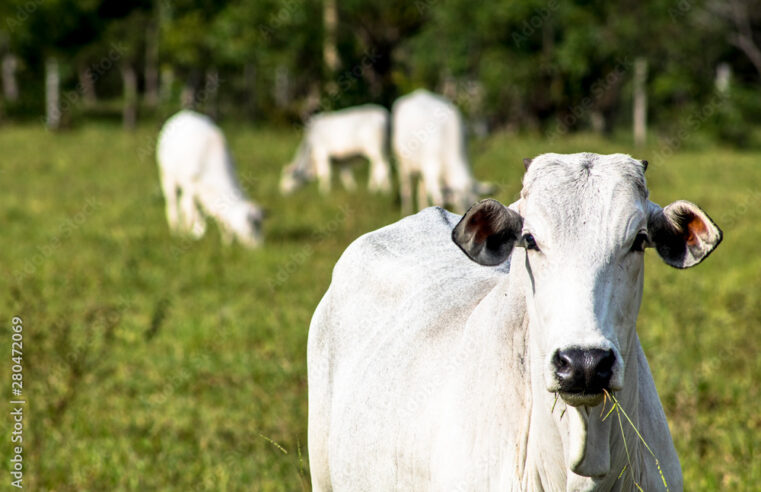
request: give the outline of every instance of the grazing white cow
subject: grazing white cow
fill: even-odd
[[[321,113],[313,116],[306,125],[305,134],[293,161],[283,168],[280,186],[282,194],[288,194],[304,184],[317,178],[320,192],[325,193],[330,192],[332,175],[332,159],[343,159],[359,156],[366,157],[370,162],[369,180],[368,187],[371,191],[389,192],[391,188],[391,174],[387,151],[389,115],[386,109],[377,105],[369,104],[327,113]],[[351,168],[346,165],[340,165],[339,178],[346,189],[353,190],[356,186]]]
[[[482,195],[495,192],[492,185],[476,181],[472,175],[466,154],[465,134],[461,116],[457,108],[445,98],[420,89],[398,99],[392,107],[392,146],[398,168],[402,213],[407,214],[412,211],[412,197],[414,180],[418,178],[417,200],[419,210],[427,207],[430,203],[437,206],[449,204],[461,214]]]
[[[261,224],[263,216],[261,208],[247,198],[236,177],[234,163],[222,132],[208,117],[189,110],[183,110],[171,117],[164,125],[159,136],[157,158],[163,192],[166,202],[166,214],[170,229],[177,234],[188,234],[195,238],[203,236],[206,229],[206,215],[214,218],[219,225],[223,240],[229,244],[234,238],[247,247],[256,247],[261,241]]]
[[[663,208],[648,200],[643,163],[623,154],[599,155],[586,153],[569,155],[545,154],[534,159],[526,171],[520,200],[507,207],[494,200],[482,200],[461,217],[433,207],[362,237],[349,246],[334,268],[332,283],[313,316],[308,339],[309,453],[314,491],[346,490],[380,491],[399,490],[568,490],[632,490],[635,481],[645,490],[663,490],[662,474],[671,490],[682,490],[681,469],[663,410],[635,326],[642,295],[644,249],[653,246],[668,265],[687,269],[703,260],[721,241],[721,232],[698,206],[682,200]],[[625,446],[615,413],[605,420],[604,391],[613,393],[658,459],[660,468],[622,416]]]

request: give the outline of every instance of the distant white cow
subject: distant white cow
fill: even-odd
[[[461,116],[457,108],[445,98],[421,89],[400,98],[394,103],[392,110],[392,147],[397,164],[403,215],[412,212],[412,197],[414,180],[419,177],[417,197],[419,209],[423,209],[431,203],[437,206],[451,205],[455,211],[462,213],[482,195],[495,192],[492,185],[476,181],[472,175],[466,154],[465,134]]]
[[[335,265],[331,285],[314,313],[308,339],[309,455],[314,491],[347,490],[378,491],[635,490],[633,479],[645,490],[664,490],[661,473],[672,491],[682,490],[681,469],[648,364],[636,332],[636,321],[642,297],[645,247],[654,247],[667,265],[688,268],[703,260],[721,241],[721,232],[701,209],[689,202],[677,201],[663,208],[648,200],[643,163],[625,155],[545,154],[533,160],[525,175],[520,200],[507,207],[494,200],[483,200],[461,217],[433,207],[357,239]],[[605,391],[613,393],[658,459],[659,466],[622,415],[624,442],[615,412],[606,420],[602,404]]]
[[[357,156],[366,157],[370,162],[369,180],[368,188],[373,191],[389,192],[391,188],[391,174],[389,161],[387,156],[389,115],[387,110],[380,106],[370,104],[327,113],[321,113],[313,116],[306,125],[305,134],[293,161],[284,167],[280,184],[281,192],[286,195],[306,183],[317,178],[321,193],[330,192],[332,175],[332,159],[344,159]],[[346,165],[340,165],[339,176],[345,188],[352,190],[356,187],[351,168]]]
[[[222,132],[208,117],[188,110],[183,110],[171,117],[165,124],[160,133],[157,150],[157,157],[161,183],[166,203],[166,214],[170,229],[177,234],[188,234],[195,238],[203,236],[206,229],[206,215],[213,217],[219,225],[223,240],[229,244],[234,238],[247,247],[256,247],[261,241],[261,224],[263,216],[261,208],[248,199],[236,178],[235,167]]]

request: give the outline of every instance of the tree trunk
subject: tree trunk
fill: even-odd
[[[157,107],[159,100],[159,74],[158,70],[159,44],[158,27],[155,22],[150,22],[146,30],[146,46],[145,57],[144,80],[145,84],[144,91],[144,100],[147,106],[153,108]]]
[[[194,109],[196,100],[196,91],[193,83],[187,82],[183,85],[180,97],[181,101],[181,107],[185,109]]]
[[[592,130],[597,134],[602,134],[605,132],[606,126],[604,115],[601,111],[595,109],[590,111],[589,115],[590,123]]]
[[[45,90],[46,112],[46,125],[49,130],[59,130],[61,121],[60,82],[60,75],[58,63],[56,57],[48,57],[45,62]]]
[[[325,66],[327,83],[325,89],[326,94],[335,92],[337,86],[334,78],[339,67],[339,61],[336,43],[337,20],[338,21],[336,0],[323,0],[323,61]]]
[[[640,57],[635,60],[634,67],[634,71],[633,90],[634,94],[633,101],[633,132],[634,142],[636,146],[643,146],[646,140],[647,103],[646,84],[648,66],[645,58]]]
[[[276,106],[281,109],[286,108],[289,102],[290,86],[290,79],[287,67],[281,64],[276,67],[275,72],[275,77],[274,98]]]
[[[6,101],[11,102],[16,102],[19,97],[18,85],[16,80],[17,58],[11,53],[7,53],[3,56],[2,63],[2,78],[3,94]]]
[[[217,119],[218,115],[218,101],[219,77],[218,70],[215,68],[210,68],[206,70],[204,86],[204,105],[206,113],[213,119]]]
[[[138,98],[137,87],[137,76],[133,64],[129,62],[125,62],[122,67],[123,89],[123,125],[126,130],[134,130],[136,125],[137,115],[137,102]]]
[[[84,105],[87,107],[91,107],[95,105],[97,101],[97,96],[95,86],[95,81],[92,72],[88,66],[80,66],[78,72],[79,83],[81,90]]]
[[[718,94],[723,95],[728,94],[730,85],[731,77],[731,68],[729,64],[724,62],[718,64],[716,71],[715,82],[715,87]]]

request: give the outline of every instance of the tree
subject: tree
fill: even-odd
[[[123,105],[122,118],[124,128],[130,130],[134,129],[137,121],[138,103],[138,67],[141,56],[145,53],[146,33],[145,26],[150,24],[152,20],[152,10],[153,6],[151,0],[147,0],[143,2],[135,1],[127,3],[102,2],[99,12],[100,17],[108,20],[102,35],[103,42],[110,46],[119,46],[119,52],[118,62],[122,76],[123,98]]]
[[[759,38],[761,19],[761,1],[755,0],[728,0],[726,1],[712,1],[707,6],[708,12],[724,20],[727,30],[727,39],[730,44],[740,50],[752,64],[761,78],[761,48]]]

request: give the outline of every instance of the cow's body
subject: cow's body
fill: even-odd
[[[562,240],[542,229],[533,199],[545,193],[541,179],[532,177],[534,192],[526,192],[508,209],[489,200],[474,207],[463,217],[433,207],[358,239],[345,252],[335,267],[331,284],[313,316],[308,343],[309,395],[309,453],[314,490],[633,490],[635,482],[645,490],[662,490],[664,479],[671,490],[682,490],[681,470],[660,401],[634,326],[642,289],[641,223],[647,219],[649,233],[665,262],[683,268],[701,260],[720,240],[720,232],[696,206],[681,201],[662,210],[647,200],[639,163],[626,156],[569,155],[571,177],[576,165],[585,175],[585,159],[597,165],[603,178],[580,194],[592,200],[576,209],[575,226],[594,229],[584,217],[596,210],[613,218],[587,244],[589,249],[559,265],[544,264],[556,253],[549,240]],[[625,447],[616,411],[604,420],[603,389],[579,392],[559,383],[547,361],[568,346],[591,353],[603,346],[615,358],[603,387],[614,394],[656,456],[661,470],[622,414]],[[669,237],[663,217],[674,218],[673,210],[689,224],[701,222],[687,254],[677,249],[680,234]],[[519,212],[534,224],[543,253],[531,246],[511,248],[515,240],[505,230],[533,227],[521,222]],[[511,246],[494,262],[467,241],[473,239],[498,250],[497,236]],[[501,232],[487,241],[486,236],[498,213],[505,218]],[[569,208],[556,194],[548,193],[543,206]],[[552,175],[553,155],[539,163],[537,174]],[[589,276],[579,269],[566,279],[569,270],[590,264]],[[623,259],[611,260],[600,254],[605,248]],[[618,201],[618,205],[602,205],[597,196]],[[594,281],[593,291],[584,292],[586,277]],[[550,310],[541,298],[549,287]],[[559,331],[555,331],[554,315],[560,316]],[[559,190],[571,186],[559,179]],[[614,166],[622,161],[621,177]]]
[[[459,110],[447,99],[424,90],[417,90],[398,99],[392,109],[392,146],[397,164],[403,213],[407,213],[412,210],[412,191],[414,182],[417,178],[419,185],[417,193],[418,205],[420,209],[427,207],[429,203],[439,207],[448,203],[461,213],[478,199],[478,195],[490,193],[491,186],[477,182],[472,175],[466,154],[464,126]]]
[[[524,304],[518,289],[510,289],[509,262],[497,267],[484,267],[470,261],[449,238],[460,217],[438,208],[430,208],[357,240],[343,255],[335,269],[331,287],[315,313],[310,330],[309,350],[310,428],[309,442],[315,490],[565,490],[570,480],[562,436],[576,411],[559,400],[550,414],[555,397],[547,392],[544,401],[532,402]],[[640,348],[634,361],[638,366],[637,382],[644,407],[638,409],[635,398],[622,402],[666,470],[671,490],[680,490],[679,463],[647,364]],[[620,450],[599,490],[631,489],[629,476],[616,479],[626,462],[614,414],[608,421],[611,448]],[[629,444],[635,450],[633,469],[654,481],[638,480],[645,490],[658,490],[660,479],[654,464],[629,427],[625,427]],[[546,410],[531,418],[533,405]],[[589,417],[599,421],[599,407]]]
[[[247,198],[236,177],[235,166],[222,131],[206,116],[185,109],[168,119],[161,131],[157,147],[157,157],[162,187],[166,203],[166,214],[170,229],[177,234],[188,234],[196,238],[202,237],[206,229],[206,215],[211,216],[218,222],[225,241],[230,242],[234,238],[250,248],[260,243],[260,226],[262,215],[261,209]]]
[[[381,106],[370,104],[312,116],[306,126],[304,136],[293,162],[284,168],[281,183],[281,191],[287,194],[306,182],[316,178],[323,193],[329,192],[331,185],[333,159],[344,159],[357,156],[366,157],[370,163],[368,188],[374,191],[389,192],[391,187],[391,172],[387,155],[389,115],[387,110]],[[345,187],[352,190],[355,185],[350,167],[342,166],[340,170],[340,177]]]

